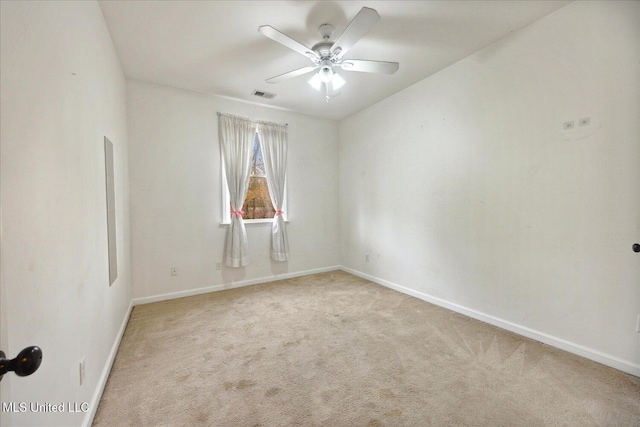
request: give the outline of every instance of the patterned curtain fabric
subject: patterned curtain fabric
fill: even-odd
[[[225,168],[225,174],[230,197],[231,209],[231,219],[227,234],[225,264],[230,267],[242,267],[247,265],[250,261],[246,231],[243,219],[244,212],[241,210],[248,190],[253,143],[256,130],[255,124],[248,120],[235,116],[219,114],[219,136]]]
[[[287,153],[288,143],[286,126],[271,124],[259,124],[259,137],[265,168],[270,197],[276,211],[273,221],[272,230],[271,258],[276,261],[287,261],[289,256],[289,248],[282,208],[283,208],[285,186],[287,166]]]

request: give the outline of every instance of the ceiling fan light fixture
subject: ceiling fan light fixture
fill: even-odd
[[[322,81],[317,73],[313,75],[313,76],[308,82],[315,90],[320,91],[322,87]]]
[[[329,69],[330,70],[320,70],[317,74],[322,82],[327,83],[331,81],[334,75],[333,71]]]
[[[318,75],[322,82],[327,83],[331,81],[333,77],[334,73],[332,69],[332,64],[330,60],[329,60],[324,59],[320,65],[320,70],[318,71]]]
[[[331,79],[333,89],[336,90],[341,89],[339,88],[343,87],[346,82],[345,81],[338,73],[334,73],[332,80]]]

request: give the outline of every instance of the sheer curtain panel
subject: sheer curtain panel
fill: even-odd
[[[287,134],[287,126],[272,124],[261,124],[259,127],[259,135],[267,179],[270,197],[276,211],[273,221],[272,230],[271,258],[276,261],[288,261],[289,249],[288,241],[283,214],[283,207],[287,166],[287,151],[288,147]]]
[[[219,136],[224,163],[226,179],[230,198],[231,210],[230,226],[227,231],[227,236],[225,254],[225,264],[230,267],[242,267],[247,265],[250,261],[246,231],[243,219],[244,212],[241,210],[248,190],[251,162],[253,144],[256,128],[255,124],[248,120],[239,117],[223,114],[219,114]]]

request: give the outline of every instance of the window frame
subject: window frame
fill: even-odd
[[[221,166],[222,204],[221,221],[220,225],[227,228],[231,222],[231,216],[229,207],[230,203],[230,197],[226,177],[226,167],[224,158],[221,154],[220,159]],[[283,220],[287,223],[291,222],[288,217],[288,168],[287,170],[287,176],[285,180],[285,184],[283,206]],[[273,218],[249,219],[242,219],[245,225],[273,224]],[[260,144],[260,135],[258,130],[256,130],[255,134],[258,138],[258,144]]]

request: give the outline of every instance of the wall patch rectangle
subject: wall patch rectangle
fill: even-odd
[[[117,277],[117,256],[115,203],[115,190],[114,167],[113,144],[105,135],[104,141],[105,159],[106,202],[107,214],[108,257],[109,275],[109,287],[113,284]]]

